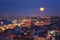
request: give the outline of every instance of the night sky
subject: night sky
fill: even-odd
[[[51,16],[60,16],[60,0],[0,0],[0,15],[17,15],[30,16],[42,16],[46,15]],[[40,7],[44,7],[45,9],[42,13],[39,9]]]

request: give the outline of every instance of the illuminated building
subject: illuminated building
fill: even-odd
[[[11,22],[15,24],[17,23],[17,19],[16,19]]]
[[[22,22],[22,24],[23,22],[25,26],[30,26],[31,24],[31,20],[27,19],[23,19]]]

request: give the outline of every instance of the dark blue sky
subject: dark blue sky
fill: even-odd
[[[0,15],[7,15],[5,14],[10,15],[22,15],[27,16],[25,15],[32,16],[40,16],[38,15],[43,16],[41,15],[45,16],[43,15],[56,16],[60,16],[60,0],[0,0]],[[41,7],[44,7],[45,9],[45,11],[44,12],[40,12],[39,8]]]

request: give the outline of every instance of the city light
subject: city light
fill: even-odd
[[[1,23],[2,24],[3,24],[2,20]]]
[[[60,34],[59,33],[60,31],[59,31],[58,27],[57,27],[58,25],[56,26],[56,28],[52,28],[52,26],[55,26],[55,25],[53,25],[51,26],[52,22],[55,24],[53,21],[54,19],[50,19],[54,17],[48,18],[45,16],[45,17],[40,17],[40,18],[39,17],[32,17],[34,20],[31,19],[31,18],[29,19],[29,18],[24,17],[25,19],[22,18],[22,19],[16,19],[16,18],[12,20],[12,19],[8,19],[11,20],[11,21],[6,20],[7,22],[6,23],[8,23],[8,24],[5,24],[5,22],[4,21],[1,21],[0,23],[2,24],[0,25],[0,32],[7,32],[7,33],[11,33],[16,36],[15,33],[17,33],[17,34],[21,33],[24,34],[25,38],[31,38],[31,36],[34,38],[34,40],[36,39],[36,40],[45,40],[45,39],[50,39],[50,37],[53,37],[56,36],[55,34],[58,33],[57,35],[59,36]],[[23,37],[21,35],[18,35],[18,37]],[[41,36],[46,36],[46,38],[43,37]],[[11,24],[9,22],[13,22]],[[36,35],[32,35],[36,33]],[[19,21],[19,20],[21,20]],[[34,36],[36,36],[34,37]],[[39,18],[39,19],[38,19]],[[55,18],[56,19],[56,18]],[[8,30],[9,30],[9,31]],[[8,32],[7,32],[8,31]],[[10,34],[9,34],[10,35]],[[13,38],[13,37],[12,37]]]

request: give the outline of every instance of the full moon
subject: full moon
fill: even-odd
[[[41,6],[40,11],[44,11],[45,8],[42,7]]]

